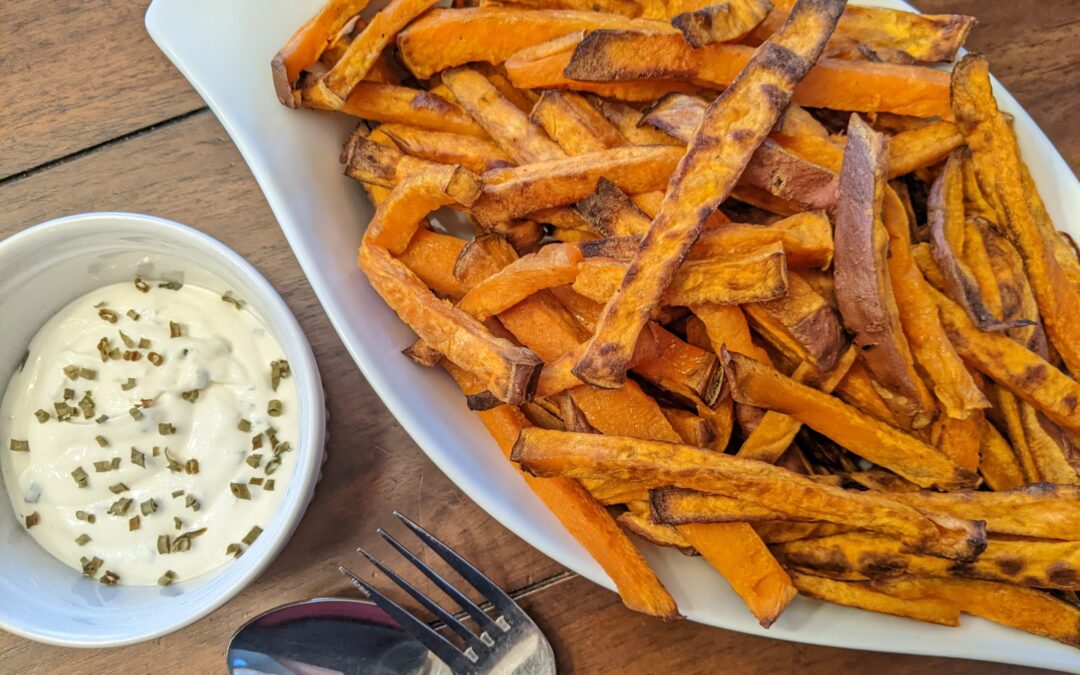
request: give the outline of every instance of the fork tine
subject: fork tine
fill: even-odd
[[[474,650],[483,651],[488,646],[462,623],[452,615],[407,581],[362,548],[358,548],[358,551],[391,580],[462,637]]]
[[[429,566],[423,562],[410,550],[391,535],[380,528],[376,531],[394,548],[411,563],[420,570],[460,607],[466,611],[481,627],[483,631],[498,633],[502,629],[494,630],[499,627],[480,607]]]
[[[400,520],[418,537],[431,548],[451,567],[505,615],[522,616],[523,612],[507,594],[474,566],[437,538],[425,530],[402,513],[394,510],[394,515]]]
[[[351,580],[360,591],[370,598],[412,636],[443,661],[456,673],[473,671],[475,665],[467,656],[445,638],[425,623],[415,618],[407,611],[345,567],[339,565],[339,572]]]

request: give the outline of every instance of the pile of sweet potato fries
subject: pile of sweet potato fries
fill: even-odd
[[[796,594],[950,626],[965,612],[1080,646],[1080,383],[1080,263],[1071,241],[1055,229],[1021,158],[1008,116],[996,107],[985,58],[968,54],[949,72],[932,65],[953,60],[975,21],[967,16],[931,16],[817,0],[486,0],[475,6],[433,7],[433,0],[394,0],[368,19],[359,17],[368,0],[332,0],[291,38],[271,63],[282,104],[342,112],[362,119],[341,158],[376,206],[358,261],[376,291],[420,339],[404,352],[419,365],[445,367],[530,487],[611,576],[628,607],[665,618],[679,617],[677,606],[626,533],[703,558],[720,572],[764,627],[775,621]],[[461,214],[476,233],[470,241],[452,235],[428,216],[444,206]]]

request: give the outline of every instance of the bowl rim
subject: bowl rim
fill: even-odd
[[[0,241],[0,260],[16,251],[34,246],[62,227],[67,235],[79,231],[99,231],[102,225],[120,225],[127,231],[165,232],[173,239],[187,242],[211,255],[215,255],[237,271],[260,297],[265,309],[257,314],[279,341],[290,362],[299,400],[308,404],[299,421],[300,435],[308,441],[298,448],[292,483],[302,485],[284,498],[274,518],[285,512],[285,519],[275,531],[267,530],[242,558],[207,573],[207,579],[212,579],[230,570],[239,569],[235,577],[205,601],[170,613],[173,619],[148,630],[136,630],[124,637],[99,639],[90,634],[66,635],[39,632],[12,620],[9,613],[0,613],[0,629],[39,642],[65,647],[96,648],[125,646],[170,634],[206,616],[224,605],[260,576],[285,548],[305,514],[320,476],[325,452],[326,418],[325,394],[313,350],[300,324],[279,293],[253,264],[219,240],[197,229],[163,217],[130,212],[104,211],[65,215],[30,226]]]

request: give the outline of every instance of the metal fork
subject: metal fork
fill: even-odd
[[[480,629],[479,634],[474,633],[457,618],[362,548],[357,550],[384,574],[462,638],[466,647],[462,650],[422,620],[417,618],[347,568],[339,566],[339,571],[421,643],[459,675],[469,674],[510,673],[521,675],[548,675],[556,672],[553,652],[543,633],[514,600],[474,566],[448,546],[401,513],[394,511],[395,516],[487,600],[495,608],[497,616],[493,618],[463,593],[421,560],[410,550],[381,528],[377,530],[378,534],[476,621]]]

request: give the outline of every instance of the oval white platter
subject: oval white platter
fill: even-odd
[[[452,381],[441,371],[416,367],[399,353],[415,338],[373,291],[357,268],[355,257],[363,230],[374,211],[356,182],[344,176],[338,158],[343,142],[356,120],[312,111],[291,111],[278,104],[270,78],[269,59],[297,28],[317,11],[323,0],[154,0],[145,18],[151,37],[205,99],[243,155],[263,191],[300,264],[339,335],[371,385],[404,428],[443,472],[493,517],[549,557],[602,586],[614,588],[603,571],[527,488],[465,403]],[[762,630],[724,580],[704,562],[644,544],[645,554],[690,620],[751,634],[815,644],[894,652],[969,658],[1080,671],[1080,650],[965,615],[960,628],[945,628],[797,598],[773,627]],[[1008,92],[995,82],[998,104],[1013,115],[1021,147],[1057,227],[1080,237],[1080,184],[1052,144]],[[873,4],[911,10],[901,1],[877,0]]]

